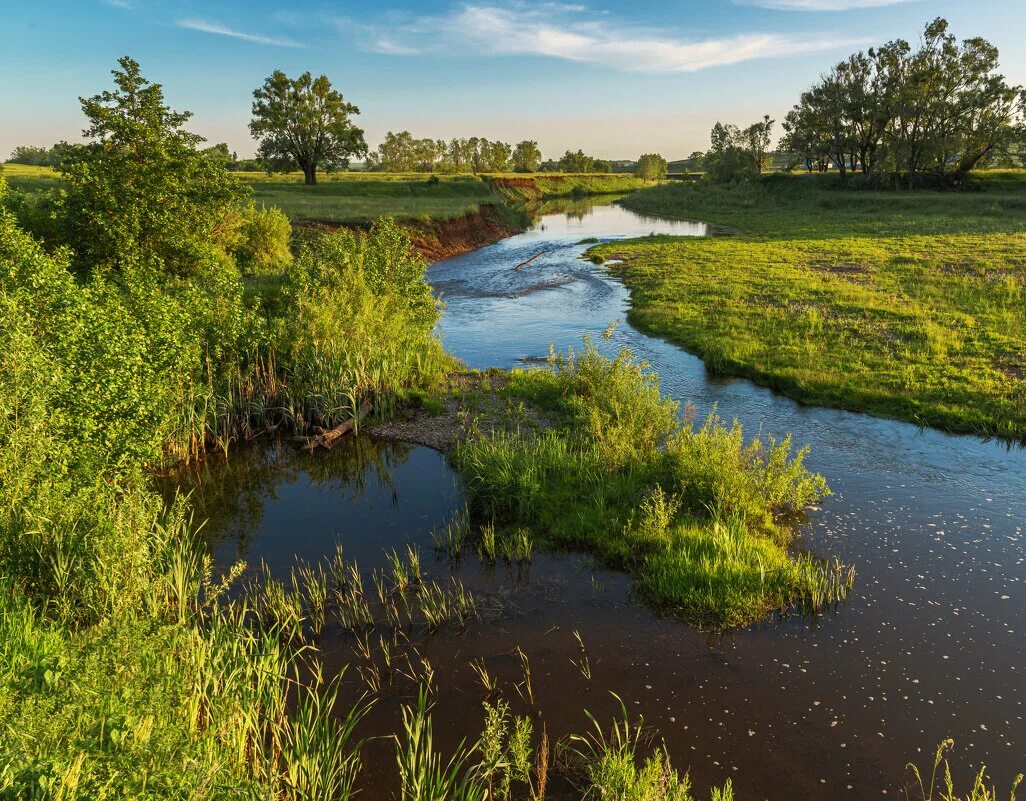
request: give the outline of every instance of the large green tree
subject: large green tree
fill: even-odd
[[[316,184],[317,167],[335,169],[347,167],[352,157],[366,155],[367,149],[362,130],[353,124],[351,117],[360,113],[356,106],[345,101],[341,93],[334,89],[325,75],[315,78],[307,71],[294,80],[278,69],[265,80],[264,84],[253,92],[252,119],[249,125],[252,136],[259,142],[258,155],[271,170],[301,169],[304,174],[305,184]]]
[[[518,143],[515,147],[512,154],[512,166],[514,171],[520,173],[529,173],[536,172],[540,166],[542,155],[537,142],[529,140],[525,140]]]
[[[1022,147],[1025,138],[1026,96],[1021,87],[1009,85],[998,71],[998,49],[982,38],[972,38],[959,42],[948,30],[948,23],[940,17],[925,27],[922,45],[917,50],[901,39],[853,56],[836,66],[804,94],[786,118],[783,148],[808,164],[833,162],[842,178],[857,167],[871,176],[889,175],[912,189],[923,182],[960,187],[971,170],[983,164],[999,162]]]
[[[126,56],[118,61],[120,69],[113,70],[115,88],[80,101],[89,126],[82,132],[89,141],[85,146],[70,148],[59,164],[66,186],[57,211],[66,243],[73,248],[79,269],[124,273],[131,271],[185,275],[194,273],[202,262],[232,246],[239,223],[239,207],[247,192],[226,170],[223,160],[196,149],[204,138],[184,130],[191,113],[175,111],[165,104],[161,86],[143,79],[138,63]]]
[[[639,157],[635,170],[635,175],[645,180],[658,180],[666,178],[668,167],[667,160],[658,154],[645,154]]]

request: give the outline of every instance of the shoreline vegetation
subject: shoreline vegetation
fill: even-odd
[[[293,569],[290,582],[267,576],[243,584],[244,563],[217,574],[188,496],[168,501],[153,488],[152,474],[267,432],[312,441],[370,410],[383,422],[412,405],[436,410],[447,405],[455,362],[432,333],[441,311],[407,229],[380,215],[364,193],[363,229],[293,231],[287,212],[256,204],[252,193],[185,128],[189,115],[173,111],[127,56],[113,73],[115,88],[82,101],[90,140],[62,161],[60,192],[48,176],[10,176],[34,191],[13,191],[0,179],[0,566],[0,797],[41,799],[202,798],[349,799],[362,788],[360,722],[377,698],[379,672],[360,670],[360,690],[325,672],[320,647],[328,626],[369,650],[371,632],[462,630],[479,618],[476,600],[459,584],[424,580],[416,550],[390,555],[391,571],[373,574],[376,599],[357,565],[336,554]],[[589,552],[631,574],[654,608],[696,624],[717,628],[744,625],[781,609],[815,610],[844,597],[853,582],[851,568],[789,551],[795,519],[830,491],[788,439],[747,438],[738,424],[696,419],[660,393],[658,377],[627,351],[607,359],[587,340],[579,353],[553,354],[546,369],[477,376],[460,389],[466,415],[451,458],[467,484],[472,528],[453,521],[487,555],[529,559],[532,541]],[[691,784],[628,714],[585,733],[537,731],[540,711],[518,718],[488,684],[481,732],[443,755],[432,740],[431,715],[438,678],[427,660],[407,661],[409,684],[418,690],[401,708],[401,726],[382,735],[394,745],[402,801],[543,801],[551,770],[584,798],[693,800]],[[488,191],[531,202],[625,188],[613,176],[498,177]],[[454,180],[447,212],[458,218],[475,194]],[[531,697],[529,657],[518,649],[526,696]],[[732,801],[733,784],[709,790],[712,801]],[[379,187],[383,197],[407,197],[409,186]],[[661,239],[624,248],[681,245]],[[387,660],[399,636],[379,645]]]
[[[595,246],[587,255],[599,262],[617,259],[608,269],[623,280],[631,295],[630,321],[646,333],[663,337],[701,357],[711,371],[746,377],[804,403],[843,408],[957,432],[968,432],[1017,441],[1026,441],[1026,270],[1019,255],[1026,249],[1026,171],[982,172],[963,193],[852,190],[837,187],[831,176],[775,174],[743,185],[667,184],[633,193],[620,203],[642,214],[706,221],[730,230],[729,235],[706,238],[655,237]]]

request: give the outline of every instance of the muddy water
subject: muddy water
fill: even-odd
[[[751,430],[787,433],[812,446],[809,467],[825,474],[836,494],[810,515],[801,544],[822,556],[836,556],[858,566],[855,595],[841,608],[816,620],[775,620],[724,635],[709,635],[654,616],[631,600],[629,578],[597,568],[585,557],[537,554],[528,569],[499,566],[491,571],[466,554],[456,565],[432,554],[430,533],[459,503],[459,486],[441,457],[426,449],[356,444],[311,458],[272,448],[222,466],[208,464],[196,497],[213,516],[208,532],[222,563],[238,556],[284,565],[293,553],[311,559],[332,551],[336,540],[367,569],[383,566],[382,549],[409,542],[421,547],[429,572],[443,577],[453,571],[497,611],[464,632],[412,633],[418,656],[428,659],[437,682],[436,735],[449,744],[479,731],[482,692],[467,662],[480,656],[519,712],[525,710],[522,667],[512,648],[518,643],[530,660],[535,705],[551,737],[586,729],[585,707],[606,719],[616,710],[610,689],[660,733],[679,768],[688,768],[699,789],[731,777],[742,799],[899,797],[907,760],[924,763],[940,738],[955,737],[954,768],[985,764],[1000,787],[1026,765],[1026,510],[1026,453],[972,437],[954,436],[851,413],[804,407],[745,381],[709,377],[698,359],[620,323],[610,347],[629,346],[661,372],[664,389],[680,400],[739,419]],[[702,235],[701,224],[647,220],[610,205],[585,214],[545,216],[533,230],[490,247],[433,265],[429,277],[448,303],[439,331],[449,349],[474,367],[507,366],[547,353],[550,341],[562,349],[624,317],[629,297],[619,283],[580,258],[582,239],[662,234]],[[394,746],[377,740],[367,745],[367,798],[387,797],[394,786]],[[397,678],[365,722],[369,734],[394,730],[398,705],[413,695],[412,683]],[[349,642],[329,631],[324,655],[336,667],[352,659]],[[581,661],[573,631],[578,630],[587,646],[593,676],[589,681],[571,661]],[[518,271],[512,267],[543,253]]]

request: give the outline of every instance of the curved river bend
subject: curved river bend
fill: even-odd
[[[660,373],[664,391],[706,413],[716,405],[721,416],[813,447],[807,465],[826,476],[835,494],[810,515],[800,544],[818,554],[856,564],[854,595],[836,611],[813,621],[791,616],[715,637],[656,617],[631,600],[629,578],[597,568],[588,558],[538,554],[528,570],[484,568],[468,557],[452,568],[441,560],[430,569],[443,576],[454,569],[471,589],[501,595],[508,612],[461,635],[439,634],[419,648],[440,676],[435,735],[449,744],[480,732],[481,692],[467,662],[480,656],[512,697],[521,666],[510,649],[518,643],[530,657],[535,698],[552,736],[586,729],[585,707],[605,721],[616,709],[607,691],[614,690],[664,738],[677,767],[688,768],[698,791],[732,777],[739,799],[865,798],[898,796],[908,760],[926,766],[938,741],[951,735],[958,744],[951,762],[966,782],[969,767],[985,764],[1000,789],[1026,764],[1026,509],[1026,451],[838,410],[805,407],[744,380],[709,376],[698,359],[621,321],[607,348],[629,347]],[[382,550],[412,542],[431,555],[431,533],[460,503],[459,485],[439,455],[422,448],[389,446],[377,450],[353,443],[322,457],[303,457],[272,447],[210,468],[195,498],[214,517],[209,528],[221,563],[237,557],[287,566],[294,553],[311,560],[330,554],[338,538],[364,569],[384,566]],[[609,204],[583,213],[543,216],[532,230],[483,249],[434,264],[428,278],[448,303],[438,330],[448,349],[473,367],[509,367],[548,353],[550,342],[562,350],[626,317],[629,298],[622,284],[582,258],[585,237],[605,240],[656,233],[703,235],[700,224],[647,219]],[[394,770],[394,747],[381,740],[368,744],[365,763],[372,787],[388,788]],[[369,721],[388,731],[406,694],[380,701]],[[588,682],[569,661],[580,658],[573,631],[581,631],[595,674]],[[350,657],[343,643],[326,643],[326,653],[340,665]],[[520,271],[511,268],[542,252]]]

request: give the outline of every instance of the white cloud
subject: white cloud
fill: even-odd
[[[870,8],[875,8],[913,1],[914,0],[734,0],[738,4],[753,5],[774,10],[795,11],[841,11]]]
[[[623,70],[654,72],[687,72],[752,60],[825,50],[853,43],[831,37],[795,36],[773,33],[751,33],[699,40],[687,40],[644,29],[607,17],[598,20],[583,7],[547,3],[531,6],[515,3],[512,7],[466,4],[449,15],[389,21],[389,25],[377,26],[338,20],[340,26],[361,31],[368,50],[387,54],[416,55],[421,53],[535,55],[600,65]],[[767,0],[771,2],[816,2],[812,0]]]
[[[102,0],[106,5],[123,10],[132,10],[134,7],[133,3],[128,0]]]
[[[290,47],[303,47],[300,43],[287,38],[277,38],[243,32],[217,23],[199,19],[192,18],[177,20],[177,27],[218,35],[226,36],[257,44]]]

